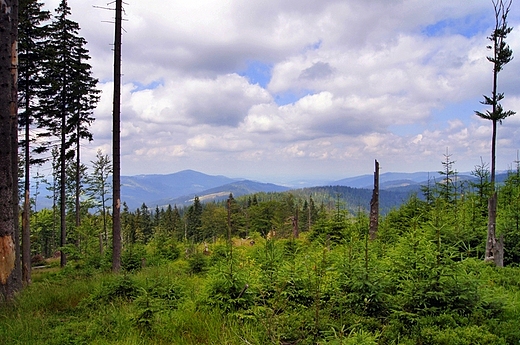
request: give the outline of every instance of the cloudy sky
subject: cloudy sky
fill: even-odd
[[[491,0],[188,0],[126,0],[123,44],[122,143],[122,175],[162,174],[191,169],[214,175],[241,177],[276,183],[302,178],[338,179],[373,172],[374,159],[378,159],[383,172],[438,171],[448,149],[457,171],[470,171],[481,161],[490,162],[491,122],[479,119],[473,111],[486,109],[478,102],[491,91],[492,65],[485,58],[490,53],[485,46],[495,20]],[[113,43],[113,12],[93,7],[108,5],[104,1],[69,0],[73,19],[81,25],[81,35],[87,39],[94,74],[103,92],[92,127],[94,142],[85,145],[84,159],[92,160],[97,149],[111,153],[111,135]],[[497,170],[506,170],[514,164],[520,144],[520,114],[505,120],[498,130]],[[520,54],[500,74],[499,89],[505,93],[504,108],[520,112]],[[513,4],[508,23],[515,28],[507,40],[514,52],[520,53],[520,1]],[[59,0],[44,1],[49,9],[57,8]]]

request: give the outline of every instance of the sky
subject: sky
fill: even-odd
[[[190,169],[213,175],[222,175],[276,183],[302,179],[336,179],[373,173],[375,158],[380,162],[381,172],[439,171],[447,153],[456,171],[469,172],[477,165],[490,162],[491,121],[478,118],[474,112],[487,110],[480,102],[492,90],[492,64],[485,58],[491,53],[486,47],[494,22],[492,0],[455,1],[451,0],[182,0],[125,0],[122,50],[121,175],[164,174]],[[95,140],[84,144],[82,153],[85,163],[93,160],[98,149],[111,155],[113,74],[114,11],[98,8],[115,6],[99,0],[68,0],[73,20],[79,23],[91,56],[90,64],[103,94],[94,115],[96,119],[91,128]],[[514,166],[520,146],[520,114],[508,118],[498,127],[497,170],[506,170]],[[520,56],[509,63],[499,75],[499,91],[505,94],[503,107],[520,113]],[[506,41],[520,55],[520,2],[514,2],[507,22],[514,28]],[[48,9],[56,9],[60,0],[44,1]]]

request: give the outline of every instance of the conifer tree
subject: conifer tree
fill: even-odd
[[[503,249],[496,237],[496,219],[497,197],[495,189],[496,149],[497,123],[501,124],[504,119],[515,114],[513,111],[504,109],[500,102],[504,99],[504,93],[498,92],[498,73],[503,70],[504,66],[513,59],[513,53],[510,47],[505,41],[512,28],[508,26],[507,19],[512,4],[512,0],[492,0],[494,8],[495,22],[495,27],[488,39],[492,42],[488,47],[492,52],[492,56],[487,57],[488,61],[493,64],[493,76],[491,97],[484,95],[484,99],[481,103],[492,108],[484,112],[476,111],[476,115],[484,119],[490,120],[492,124],[491,153],[491,184],[492,194],[488,201],[488,227],[485,258],[486,261],[494,261],[496,265],[503,266]]]
[[[87,190],[88,196],[95,200],[96,200],[95,206],[100,209],[102,218],[103,226],[102,232],[105,238],[108,238],[107,227],[107,209],[108,207],[107,202],[111,200],[111,184],[109,179],[112,173],[112,165],[109,156],[103,154],[101,150],[97,150],[96,161],[90,161],[93,165],[93,173],[88,176],[87,181],[88,185]]]
[[[183,232],[183,228],[182,219],[179,211],[176,205],[174,205],[171,222],[171,228],[173,232],[176,236],[177,240],[181,240],[182,238]]]
[[[489,165],[484,162],[481,157],[481,165],[476,165],[474,169],[471,173],[477,180],[473,182],[470,182],[470,186],[476,189],[477,205],[476,205],[481,215],[487,218],[487,200],[490,194],[490,183],[489,179],[490,175],[489,169]]]
[[[140,209],[140,224],[141,234],[139,240],[144,244],[148,243],[148,241],[152,238],[153,234],[152,217],[151,213],[149,209],[145,203],[143,203]]]
[[[66,0],[62,0],[56,11],[56,18],[50,26],[49,40],[46,42],[47,50],[46,60],[48,71],[45,75],[41,104],[46,115],[40,122],[40,126],[49,130],[49,134],[60,138],[60,203],[61,237],[60,245],[63,247],[66,243],[66,226],[65,222],[66,210],[65,206],[66,196],[65,189],[66,163],[76,155],[78,155],[79,147],[79,140],[83,138],[92,139],[87,126],[94,120],[90,115],[98,100],[99,91],[95,87],[97,81],[91,75],[90,65],[86,62],[89,58],[88,51],[84,48],[86,44],[85,39],[79,36],[79,24],[69,19],[71,12]],[[62,251],[61,260],[61,266],[66,265],[66,256]],[[77,159],[75,165],[79,165]]]
[[[24,201],[22,223],[22,254],[23,280],[25,284],[31,284],[30,225],[29,219],[30,213],[30,165],[44,161],[33,157],[30,152],[41,153],[47,150],[48,145],[39,145],[31,149],[31,145],[35,139],[30,136],[31,125],[38,116],[38,95],[41,83],[40,79],[45,72],[43,63],[44,57],[44,40],[47,35],[46,25],[41,24],[50,19],[50,12],[42,10],[43,4],[35,0],[20,0],[19,27],[19,90],[18,94],[19,110],[19,124],[24,133],[19,145],[23,148],[24,156]]]
[[[202,224],[201,215],[202,217],[202,212],[203,208],[198,196],[195,196],[193,204],[188,209],[186,217],[186,228],[185,239],[189,240],[198,241],[199,239],[199,234]]]
[[[439,197],[446,202],[446,204],[452,203],[455,199],[455,184],[457,183],[456,178],[456,173],[453,169],[453,165],[456,161],[451,160],[451,156],[447,148],[444,156],[445,160],[441,162],[443,169],[437,172],[442,176],[442,180],[439,182],[437,182]]]
[[[91,74],[91,66],[84,62],[89,59],[88,50],[82,47],[87,42],[80,38],[81,45],[78,48],[76,66],[74,69],[75,74],[71,87],[74,94],[72,102],[76,102],[75,111],[71,116],[68,131],[71,132],[70,140],[73,144],[75,152],[75,158],[76,172],[75,209],[76,217],[75,222],[77,227],[81,224],[80,213],[81,175],[79,174],[81,163],[80,154],[81,140],[86,138],[89,142],[93,140],[92,134],[88,129],[94,120],[92,113],[98,103],[100,90],[96,89],[97,79],[93,78]]]
[[[122,231],[123,239],[125,243],[130,245],[135,243],[135,230],[132,226],[133,219],[133,215],[130,213],[128,205],[124,202],[123,201],[121,216],[121,227]]]

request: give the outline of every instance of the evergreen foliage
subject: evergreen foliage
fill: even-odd
[[[65,183],[67,162],[75,156],[76,186],[75,200],[76,227],[80,222],[80,214],[79,203],[81,178],[80,145],[80,139],[92,140],[92,135],[89,131],[89,127],[93,120],[92,113],[99,99],[99,92],[96,88],[97,80],[92,77],[91,67],[87,62],[90,57],[86,48],[86,40],[79,35],[79,24],[69,19],[71,11],[66,0],[62,0],[56,10],[56,16],[49,26],[45,42],[45,49],[43,62],[44,72],[39,82],[41,89],[38,93],[38,102],[42,115],[39,119],[38,127],[43,129],[39,136],[59,138],[60,204],[61,236],[60,244],[63,248],[67,242],[66,225],[66,198]],[[63,266],[66,262],[66,258],[62,253],[61,260]]]

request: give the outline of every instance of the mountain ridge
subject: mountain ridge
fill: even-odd
[[[191,204],[195,196],[204,201],[217,201],[225,199],[232,193],[236,197],[247,194],[252,194],[262,192],[281,192],[314,187],[333,186],[342,186],[372,190],[373,186],[373,175],[368,174],[337,180],[320,180],[320,185],[307,185],[313,182],[317,184],[318,180],[300,180],[292,184],[277,184],[238,178],[231,178],[221,175],[211,175],[189,169],[169,174],[144,174],[129,176],[121,176],[121,192],[122,200],[131,209],[139,208],[143,203],[150,207],[171,205],[186,206]],[[388,172],[380,175],[380,189],[390,192],[403,193],[419,193],[421,186],[441,180],[442,175],[437,172],[425,172],[403,173]],[[38,209],[52,207],[52,201],[47,194],[47,198],[39,198]],[[459,180],[468,180],[476,178],[468,173],[461,173],[457,175]],[[500,171],[497,175],[497,182],[503,181],[508,174]]]
[[[221,175],[210,175],[197,171],[188,169],[169,174],[148,174],[132,176],[122,176],[122,185],[121,189],[122,199],[131,209],[140,207],[143,203],[150,207],[163,207],[168,205],[187,206],[191,204],[196,195],[204,202],[225,200],[231,192],[235,197],[262,192],[280,192],[314,187],[333,186],[342,186],[361,189],[373,190],[373,175],[369,174],[351,177],[339,180],[323,181],[322,186],[315,186],[281,185],[238,178],[231,178]],[[420,193],[420,187],[427,184],[428,180],[432,183],[442,180],[442,173],[422,171],[410,173],[390,172],[380,174],[380,189],[390,193],[395,192],[402,198],[403,194]],[[457,178],[461,181],[475,179],[470,173],[458,173]],[[497,181],[501,180],[498,173]]]

